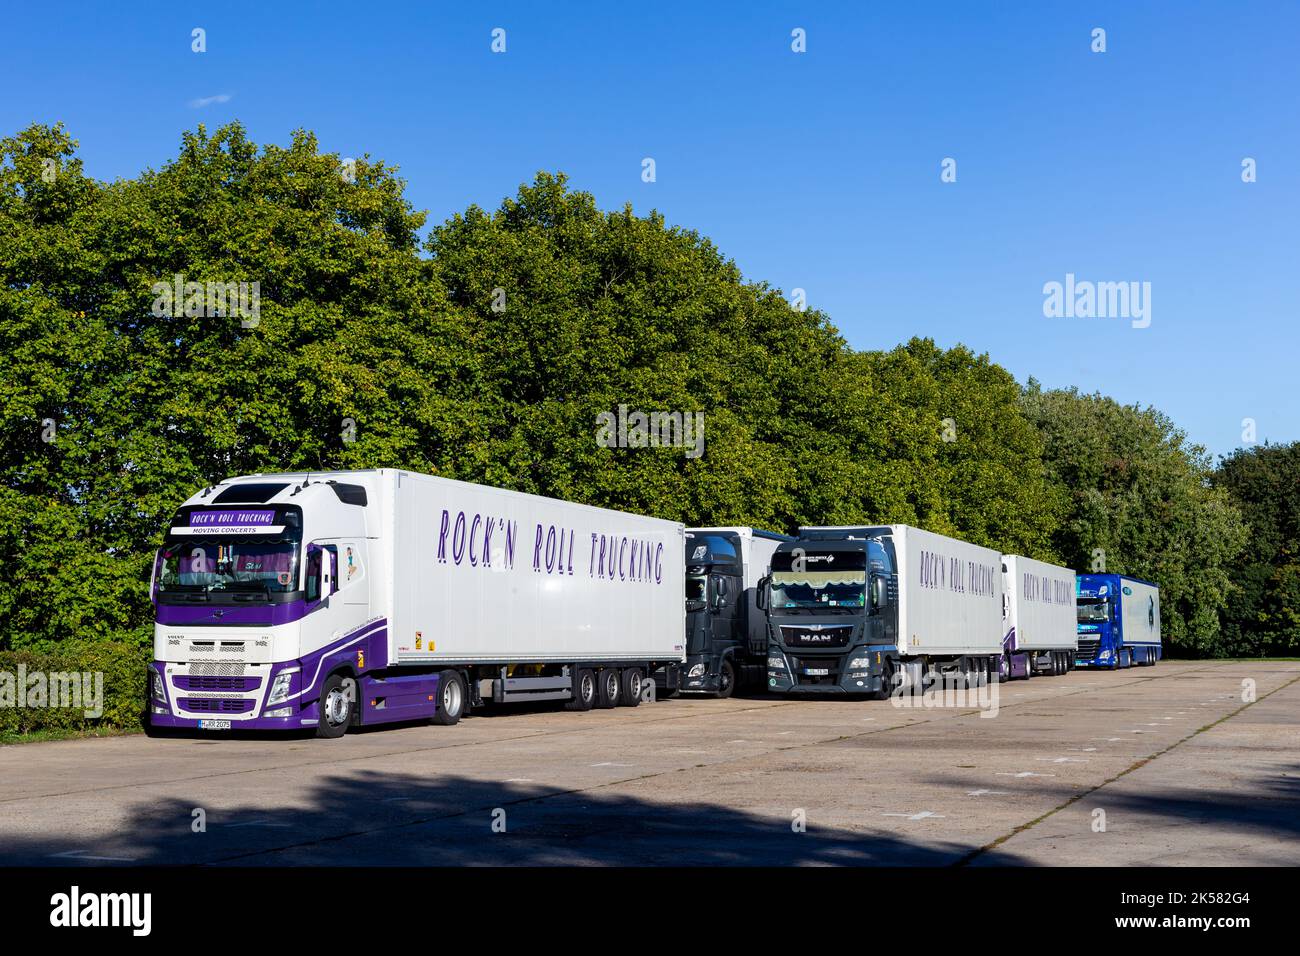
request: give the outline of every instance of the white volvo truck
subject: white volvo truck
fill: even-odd
[[[674,687],[684,658],[684,526],[678,523],[399,470],[263,474],[229,479],[192,495],[174,514],[155,562],[151,590],[156,613],[147,717],[151,728],[298,730],[312,727],[320,737],[339,737],[352,726],[427,719],[450,725],[480,702],[558,700],[575,709],[637,705],[655,672]]]

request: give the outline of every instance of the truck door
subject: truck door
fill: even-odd
[[[886,603],[872,619],[877,622],[870,625],[878,629],[875,636],[887,645],[897,646],[898,640],[897,626],[898,618],[898,588],[892,539],[872,539],[867,542],[868,576],[868,588],[873,588],[873,578],[882,577]],[[867,600],[871,600],[870,593]]]
[[[738,603],[743,594],[740,578],[729,574],[712,574],[710,578],[710,604],[711,628],[714,652],[720,652],[728,646],[737,642],[743,636],[738,633]]]

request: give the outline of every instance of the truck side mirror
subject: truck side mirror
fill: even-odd
[[[766,611],[768,606],[768,588],[770,581],[770,574],[762,577],[757,583],[755,597],[756,606],[761,610]]]
[[[879,610],[887,604],[888,600],[888,596],[886,579],[882,576],[875,576],[872,580],[871,597],[874,610]]]
[[[713,594],[712,607],[715,612],[720,611],[725,605],[725,599],[728,586],[725,578],[713,578]]]

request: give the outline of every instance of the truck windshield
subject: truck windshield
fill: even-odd
[[[861,551],[805,551],[801,553],[786,551],[773,554],[771,580],[771,609],[775,612],[804,608],[858,608],[866,606],[866,554]]]
[[[1077,604],[1077,622],[1084,623],[1103,622],[1108,620],[1108,614],[1109,602],[1105,599],[1080,599]]]
[[[169,594],[224,592],[290,592],[297,588],[298,544],[293,539],[256,536],[245,539],[237,538],[179,540],[166,544],[158,554],[157,589],[160,595]]]

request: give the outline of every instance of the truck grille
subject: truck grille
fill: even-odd
[[[1078,640],[1078,648],[1076,654],[1076,658],[1082,660],[1090,660],[1095,658],[1100,644],[1100,638],[1094,637],[1086,637],[1080,636]]]
[[[847,646],[853,633],[853,625],[791,626],[781,625],[781,632],[783,641],[787,647],[824,648],[841,648]]]
[[[191,691],[216,691],[220,690],[240,692],[251,691],[261,687],[262,677],[192,675],[173,676],[173,682],[178,689]]]
[[[246,713],[254,708],[256,701],[251,699],[192,698],[180,698],[178,702],[181,709],[190,712],[223,713]]]
[[[241,663],[219,662],[191,662],[189,666],[189,675],[194,676],[239,676],[245,674],[245,665]]]

